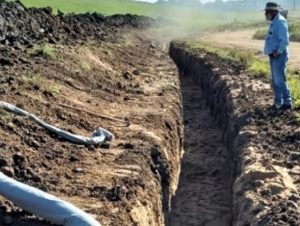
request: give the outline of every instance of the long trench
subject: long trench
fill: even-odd
[[[170,226],[227,226],[231,225],[231,206],[232,200],[231,193],[232,179],[231,181],[232,162],[222,138],[222,130],[219,128],[206,103],[205,96],[200,87],[192,78],[194,76],[185,76],[181,76],[185,130],[185,138],[184,145],[185,153],[182,160],[181,172],[177,191],[175,196],[172,201],[172,209],[170,213],[167,225]]]

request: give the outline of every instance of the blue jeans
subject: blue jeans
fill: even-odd
[[[286,53],[280,54],[277,58],[271,57],[270,58],[271,71],[272,77],[272,81],[273,89],[275,97],[275,105],[279,107],[283,105],[292,105],[292,101],[291,92],[288,85],[286,77],[286,68],[288,60],[288,53],[284,52]]]

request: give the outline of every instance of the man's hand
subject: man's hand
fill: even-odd
[[[275,50],[272,54],[273,59],[274,58],[277,58],[280,54],[276,51]]]

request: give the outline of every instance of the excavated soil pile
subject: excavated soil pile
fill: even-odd
[[[270,86],[262,81],[255,79],[244,70],[244,66],[222,59],[216,55],[207,53],[200,49],[191,49],[183,43],[175,42],[171,46],[171,54],[186,79],[192,78],[191,88],[198,86],[206,98],[206,102],[210,108],[217,125],[222,129],[223,140],[227,147],[227,153],[232,162],[232,199],[231,203],[232,225],[243,226],[287,226],[285,225],[296,226],[300,225],[300,195],[300,166],[300,155],[299,151],[300,145],[299,120],[295,113],[287,112],[273,112],[269,107],[272,103],[272,95]],[[202,224],[221,226],[227,224],[213,222],[215,224]],[[217,137],[214,144],[218,144]],[[207,191],[207,197],[211,194]],[[201,225],[201,224],[189,224],[193,225]]]
[[[114,40],[119,28],[123,27],[134,28],[145,28],[150,26],[157,25],[162,21],[155,20],[147,17],[132,15],[123,15],[105,16],[99,13],[73,14],[65,15],[60,12],[57,16],[52,13],[52,9],[50,8],[39,9],[33,8],[26,9],[21,3],[8,3],[1,0],[0,5],[0,46],[1,50],[0,59],[1,64],[10,66],[15,63],[27,62],[27,60],[19,56],[16,52],[24,47],[29,48],[38,43],[43,42],[55,44],[64,44],[79,40],[84,41],[93,39],[99,41],[110,40]]]
[[[1,2],[0,7],[1,40],[0,81],[0,90],[1,100],[14,104],[61,128],[74,133],[89,136],[95,128],[101,126],[111,131],[116,137],[112,143],[97,147],[71,144],[52,134],[28,119],[0,110],[0,170],[17,180],[43,190],[72,203],[94,216],[103,226],[138,225],[164,225],[165,215],[168,211],[170,199],[176,188],[182,148],[183,126],[179,81],[176,68],[166,52],[160,50],[154,42],[144,36],[137,28],[143,28],[157,22],[148,18],[129,15],[105,17],[96,14],[53,16],[49,9],[26,9],[19,4]],[[15,206],[3,197],[0,197],[0,225],[29,226],[51,225],[50,224]],[[32,54],[37,43],[46,44],[51,50],[51,56],[44,54]]]

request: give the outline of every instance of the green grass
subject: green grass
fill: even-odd
[[[300,42],[300,21],[296,22],[294,22],[289,25],[290,35],[290,39],[291,41]]]
[[[54,96],[58,95],[60,94],[62,89],[61,85],[58,84],[54,82],[51,83],[47,82],[46,82],[45,78],[44,80],[40,74],[36,74],[31,73],[24,75],[21,78],[22,81],[27,84],[33,87],[37,87],[39,89],[46,90]]]
[[[199,8],[194,8],[187,6],[180,6],[165,4],[153,4],[141,2],[137,2],[128,0],[46,0],[20,0],[26,7],[45,7],[50,6],[56,12],[58,9],[63,12],[68,13],[74,13],[97,12],[107,15],[132,13],[130,14],[144,15],[154,17],[163,17],[172,20],[185,28],[196,29],[202,29],[233,23],[252,23],[264,20],[262,12],[254,12],[250,11],[240,12],[232,11],[234,12],[228,12],[224,11],[220,12],[206,10],[202,10]]]
[[[290,39],[292,41],[296,42],[300,42],[300,20],[297,19],[296,21],[295,19],[291,21],[289,25]],[[263,40],[264,40],[267,33],[267,28],[260,28],[262,29],[258,29],[253,36],[254,39]]]
[[[254,53],[246,50],[235,49],[231,48],[219,48],[203,43],[196,41],[186,41],[185,44],[186,48],[192,50],[199,49],[200,51],[204,51],[212,54],[216,54],[219,57],[225,60],[229,60],[243,64],[250,75],[257,79],[261,79],[267,81],[270,79],[270,68],[269,63],[267,60],[255,55]],[[300,109],[300,79],[299,72],[292,70],[288,69],[287,74],[288,82],[292,92],[294,104],[296,109]]]
[[[21,77],[23,78],[20,79],[23,79],[21,80],[28,84],[32,86],[36,86],[40,87],[41,83],[42,84],[41,80],[41,76],[38,74],[27,74]]]
[[[270,68],[269,63],[262,59],[254,59],[251,63],[248,68],[248,71],[256,78],[268,78],[270,73]]]
[[[253,36],[253,39],[262,40],[264,40],[266,36],[267,32],[268,29],[266,28],[261,28],[255,32]]]
[[[92,69],[91,65],[87,62],[83,61],[80,63],[80,65],[81,69],[87,72],[91,71]]]
[[[290,87],[291,88],[294,101],[294,104],[296,108],[300,108],[300,76],[292,72],[289,72],[288,78],[288,82]]]
[[[38,45],[34,46],[32,50],[30,50],[30,54],[34,56],[39,56],[49,59],[54,59],[56,57],[56,53],[55,48],[52,47],[47,44],[42,44],[44,45]]]
[[[230,48],[218,48],[205,43],[201,43],[196,41],[187,41],[186,44],[187,48],[192,50],[195,49],[202,49],[209,53],[212,53],[217,55],[221,58],[227,60],[236,61],[234,62],[240,63],[248,67],[248,68],[252,67],[254,71],[254,69],[258,66],[260,61],[249,51],[241,51],[236,49]]]
[[[47,90],[48,91],[54,96],[61,94],[60,93],[62,88],[61,87],[59,84],[52,84],[52,86],[51,84]]]
[[[7,112],[7,111],[0,109],[0,121],[4,122],[5,123],[11,122],[12,120],[12,115]]]

